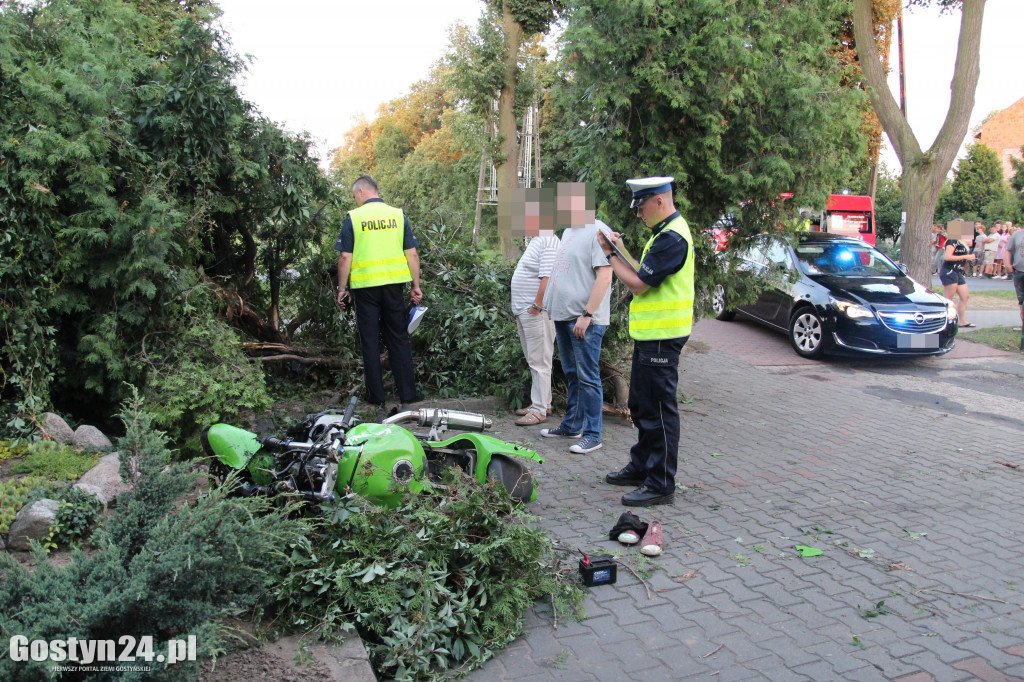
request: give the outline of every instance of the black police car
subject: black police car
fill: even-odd
[[[737,314],[788,334],[792,347],[800,356],[817,359],[826,351],[839,354],[903,355],[933,355],[948,353],[954,346],[958,323],[955,306],[947,299],[934,293],[915,281],[883,254],[859,239],[826,233],[809,232],[794,240],[763,234],[743,253],[741,266],[780,284],[765,288],[752,304],[730,307],[723,289],[719,287],[714,296],[713,308],[718,320],[730,320]]]

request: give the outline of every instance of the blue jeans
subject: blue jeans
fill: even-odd
[[[573,331],[576,319],[567,321],[555,321],[555,329],[559,355],[567,382],[568,402],[566,412],[560,426],[573,432],[582,432],[584,437],[590,437],[600,441],[602,426],[603,390],[600,374],[599,361],[602,341],[607,325],[590,324],[582,340],[574,336]]]

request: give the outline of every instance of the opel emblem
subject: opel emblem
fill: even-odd
[[[924,323],[925,319],[925,317],[923,313],[919,312],[917,312],[914,318],[915,322],[919,325]]]

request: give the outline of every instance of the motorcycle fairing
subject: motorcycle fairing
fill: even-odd
[[[465,433],[440,441],[429,441],[427,445],[433,447],[459,449],[471,449],[475,451],[475,471],[469,473],[481,483],[493,478],[504,484],[514,499],[524,502],[536,501],[536,486],[523,460],[531,460],[540,463],[544,461],[536,451],[518,445],[510,444],[488,435],[477,433]]]

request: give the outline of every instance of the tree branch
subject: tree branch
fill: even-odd
[[[963,5],[956,60],[951,88],[951,102],[945,121],[929,153],[940,153],[943,157],[936,159],[940,168],[949,169],[962,142],[968,133],[970,116],[974,108],[976,88],[980,74],[980,54],[982,22],[985,0],[964,0]]]
[[[901,163],[906,166],[922,156],[921,146],[889,89],[885,73],[874,42],[874,26],[871,0],[854,0],[853,18],[857,57],[872,105]]]

